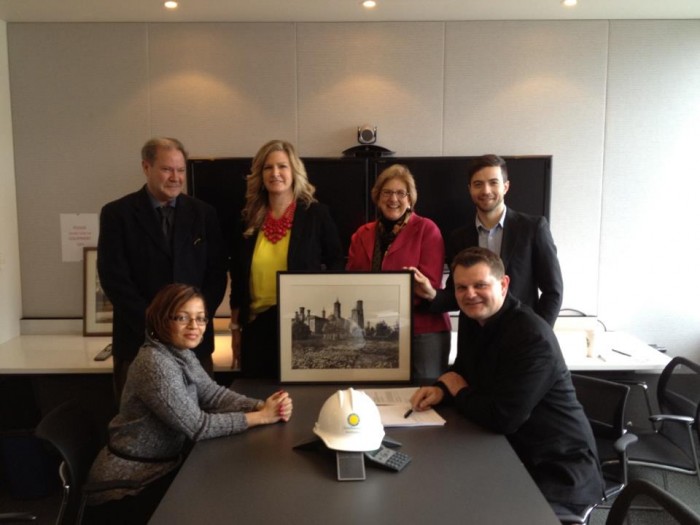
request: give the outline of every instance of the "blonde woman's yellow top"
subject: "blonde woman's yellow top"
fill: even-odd
[[[291,233],[291,227],[282,239],[274,244],[267,239],[262,231],[258,233],[252,259],[250,279],[251,297],[251,321],[259,314],[277,304],[277,272],[287,270],[287,258]]]

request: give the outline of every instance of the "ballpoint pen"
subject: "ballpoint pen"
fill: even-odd
[[[612,351],[613,352],[629,357],[631,357],[631,354],[626,353],[619,350],[613,348]]]
[[[413,410],[414,409],[410,408],[404,413],[404,418],[408,418],[413,412]]]

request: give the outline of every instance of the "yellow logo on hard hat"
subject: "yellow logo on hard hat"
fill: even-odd
[[[349,413],[347,420],[350,426],[356,426],[360,423],[360,419],[359,415],[355,413],[351,413],[350,415]]]

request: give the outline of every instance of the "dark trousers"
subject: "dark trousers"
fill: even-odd
[[[254,321],[244,326],[241,335],[241,372],[244,377],[253,378],[266,378],[279,379],[279,347],[278,324],[278,309],[275,305],[257,316]]]
[[[128,496],[118,500],[109,501],[99,505],[84,507],[82,525],[121,525],[125,524],[136,525],[146,525],[169,487],[177,472],[176,470],[152,482],[136,495]]]
[[[431,384],[441,375],[447,370],[450,351],[450,332],[446,331],[442,332],[433,332],[414,335],[412,339],[412,353],[411,358],[412,376],[412,380],[421,384]]]

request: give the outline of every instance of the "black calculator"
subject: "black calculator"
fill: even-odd
[[[385,446],[381,446],[380,448],[374,451],[369,451],[365,452],[365,457],[370,460],[375,464],[393,471],[400,471],[404,468],[411,462],[411,458],[409,455],[399,451],[391,449]]]

